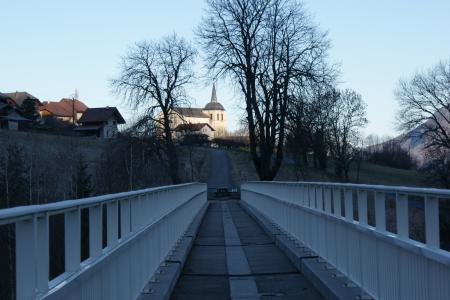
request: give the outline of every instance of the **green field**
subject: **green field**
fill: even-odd
[[[425,187],[437,187],[425,179],[424,175],[414,170],[407,170],[399,169],[363,162],[359,171],[359,177],[357,172],[356,167],[351,170],[350,175],[351,182],[367,184],[408,186]],[[336,182],[343,181],[334,175],[332,163],[330,163],[326,173],[312,167],[308,167],[300,172],[296,172],[293,165],[283,164],[275,179],[278,181],[321,181]],[[227,152],[230,158],[232,169],[232,176],[233,184],[237,185],[241,182],[246,181],[259,180],[249,153],[244,151],[231,150]]]

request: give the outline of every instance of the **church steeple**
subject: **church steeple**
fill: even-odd
[[[210,102],[208,102],[204,108],[205,111],[225,111],[224,107],[218,102],[216,90],[216,83],[214,80],[213,84],[211,98]]]
[[[215,82],[213,84],[212,91],[211,102],[218,102],[217,99],[216,89]]]

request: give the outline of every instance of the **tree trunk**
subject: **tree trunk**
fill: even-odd
[[[171,178],[173,184],[179,184],[180,182],[178,171],[179,164],[178,161],[178,156],[176,152],[175,145],[174,147],[173,143],[165,146],[167,146],[167,156],[169,168],[169,174]]]
[[[178,171],[179,165],[178,157],[175,146],[173,141],[172,134],[170,126],[169,112],[168,110],[163,112],[164,114],[164,135],[165,140],[166,152],[168,162],[169,170],[169,175],[171,178],[173,184],[179,184],[180,182]]]

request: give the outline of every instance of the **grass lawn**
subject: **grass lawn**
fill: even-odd
[[[399,169],[363,162],[359,172],[359,176],[357,176],[357,171],[355,166],[350,173],[350,178],[352,182],[357,183],[387,185],[413,186],[420,187],[434,187],[431,182],[426,182],[425,176],[414,170],[407,170]],[[295,166],[288,164],[283,164],[275,179],[277,181],[320,181],[337,182],[342,181],[334,175],[332,163],[330,163],[326,173],[312,167],[305,168],[302,173],[295,171]],[[240,182],[256,180],[259,179],[249,152],[233,150],[227,151],[231,162],[232,168],[231,172],[234,185],[239,185]]]

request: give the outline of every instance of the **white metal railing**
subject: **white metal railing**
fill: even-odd
[[[450,253],[440,248],[439,215],[439,201],[450,201],[450,190],[428,189],[385,186],[307,182],[250,182],[242,185],[241,194],[242,200],[276,223],[284,230],[306,245],[377,299],[450,299]],[[424,222],[425,242],[421,243],[410,238],[411,221],[409,217],[409,206],[413,198],[424,199]],[[396,234],[387,230],[387,213],[395,220]],[[373,201],[373,211],[371,216],[375,222],[368,222],[368,195]],[[386,203],[388,198],[395,202],[394,212],[386,210]]]
[[[37,205],[0,210],[0,225],[15,224],[16,238],[16,295],[18,300],[27,299],[136,299],[143,288],[201,208],[206,202],[206,185],[197,183],[162,187],[76,200],[66,201],[43,205]],[[49,216],[64,215],[65,265],[65,272],[49,282],[49,264],[53,258],[49,256]],[[89,258],[81,263],[80,259],[81,239],[81,212],[84,208],[89,210]],[[106,206],[106,231],[107,247],[102,248],[102,214]]]

